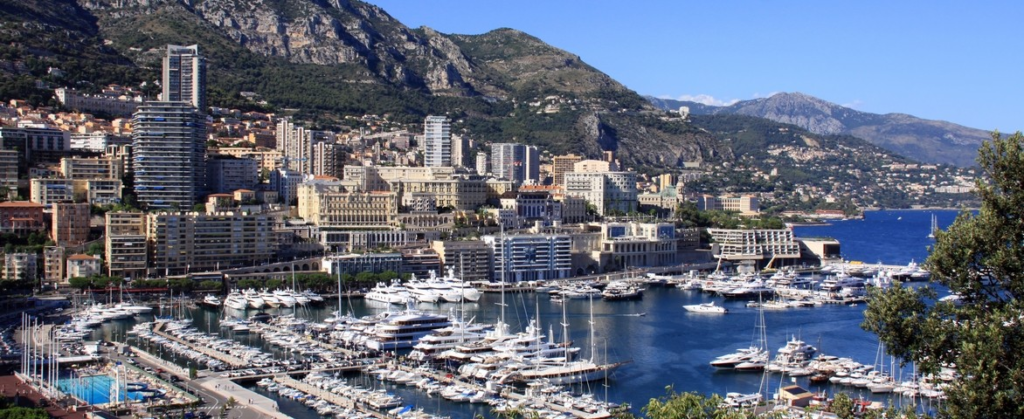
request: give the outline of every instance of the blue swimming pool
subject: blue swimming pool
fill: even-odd
[[[91,405],[110,403],[113,391],[114,378],[106,375],[94,375],[91,376],[60,379],[58,383],[59,387],[64,393],[72,395],[85,402]],[[136,401],[143,400],[146,395],[144,392],[127,392],[127,396],[128,400]],[[121,394],[125,394],[125,384],[121,383]]]

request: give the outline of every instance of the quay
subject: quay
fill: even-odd
[[[325,349],[333,353],[340,353],[354,358],[360,356],[360,351],[356,351],[333,344],[325,341],[317,340],[307,335],[296,333],[295,331],[279,327],[269,323],[253,323],[253,330],[261,333],[265,330],[268,330],[279,333],[283,333],[297,335],[302,335],[305,341],[313,346]]]
[[[184,345],[205,355],[218,360],[227,364],[234,368],[246,367],[249,363],[242,359],[226,353],[220,352],[204,346],[196,345],[172,335],[164,332],[163,329],[164,323],[157,323],[153,330],[154,333],[160,336]]]
[[[342,395],[296,380],[285,374],[281,374],[274,377],[274,381],[280,384],[288,387],[316,397],[338,406],[359,411],[373,416],[377,418],[386,418],[387,416],[382,413],[363,404]]]

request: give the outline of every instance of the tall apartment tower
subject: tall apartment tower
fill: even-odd
[[[431,115],[426,118],[424,125],[424,141],[425,151],[424,166],[429,167],[448,167],[452,166],[452,140],[450,130],[450,123],[447,117],[443,116],[435,116]]]
[[[489,161],[487,153],[481,151],[477,153],[475,165],[476,171],[479,175],[484,175],[490,172]]]
[[[202,112],[206,112],[206,61],[199,53],[198,45],[183,46],[167,45],[167,55],[163,58],[162,91],[161,100],[169,102],[187,102]]]
[[[552,157],[552,170],[553,184],[556,185],[564,186],[564,179],[565,173],[573,172],[573,168],[575,163],[582,161],[583,157],[575,154],[569,154],[565,155]]]
[[[132,119],[133,134],[133,164],[135,176],[135,193],[140,203],[150,208],[169,208],[175,206],[185,210],[202,201],[202,196],[206,191],[206,127],[204,114],[187,102],[147,102],[138,108]]]
[[[510,180],[517,184],[530,183],[537,183],[539,176],[539,151],[536,147],[515,143],[498,143],[492,144],[491,167],[492,174],[499,179]]]
[[[288,119],[282,119],[278,121],[276,135],[277,145],[277,149],[282,153],[284,169],[292,170],[303,175],[312,173],[312,162],[313,158],[312,153],[312,132],[305,129],[303,126],[294,124]]]

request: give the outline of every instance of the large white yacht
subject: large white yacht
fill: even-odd
[[[366,300],[378,301],[393,304],[407,304],[412,297],[407,288],[401,285],[398,279],[394,279],[390,285],[386,285],[379,283],[365,295]]]
[[[725,308],[720,306],[716,306],[713,301],[708,303],[689,305],[684,305],[683,307],[686,311],[700,313],[720,314],[724,314],[729,311]]]
[[[420,338],[437,329],[451,326],[451,321],[445,316],[421,312],[416,310],[409,309],[391,317],[373,326],[373,328],[367,331],[368,337],[364,343],[368,348],[376,350],[395,350],[412,348]]]
[[[223,303],[224,306],[230,308],[237,310],[243,310],[247,307],[248,303],[245,297],[236,289],[231,291],[226,297]]]
[[[256,291],[251,289],[248,289],[243,292],[243,295],[247,302],[249,307],[257,309],[261,309],[266,306],[266,302],[259,295]]]

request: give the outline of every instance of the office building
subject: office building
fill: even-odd
[[[16,127],[0,126],[0,148],[18,151],[19,164],[27,164],[27,162],[37,162],[45,160],[52,161],[57,161],[71,150],[70,133],[65,131],[53,128],[45,124],[23,123]]]
[[[82,245],[87,241],[90,227],[90,204],[86,203],[79,203],[57,202],[52,205],[51,237],[58,246],[69,246],[67,247]]]
[[[168,102],[185,102],[197,109],[202,113],[206,113],[206,59],[200,55],[198,45],[183,46],[167,45],[167,55],[163,58],[162,89],[161,101]]]
[[[171,208],[190,209],[193,205],[202,202],[201,197],[205,194],[207,166],[205,157],[206,149],[206,133],[205,116],[186,102],[149,102],[139,107],[132,120],[134,141],[133,145],[135,180],[135,192],[139,203],[149,208]]]
[[[397,196],[394,192],[348,192],[338,180],[311,180],[297,186],[298,215],[306,221],[323,228],[390,228],[394,226],[399,207]]]
[[[741,215],[752,216],[760,213],[758,197],[752,195],[734,196],[722,196],[700,195],[697,199],[697,206],[699,210],[706,211],[710,211],[714,210],[723,211],[737,212]]]
[[[424,125],[424,166],[429,167],[445,167],[452,166],[452,140],[450,130],[450,123],[447,117],[443,116],[427,116]]]

